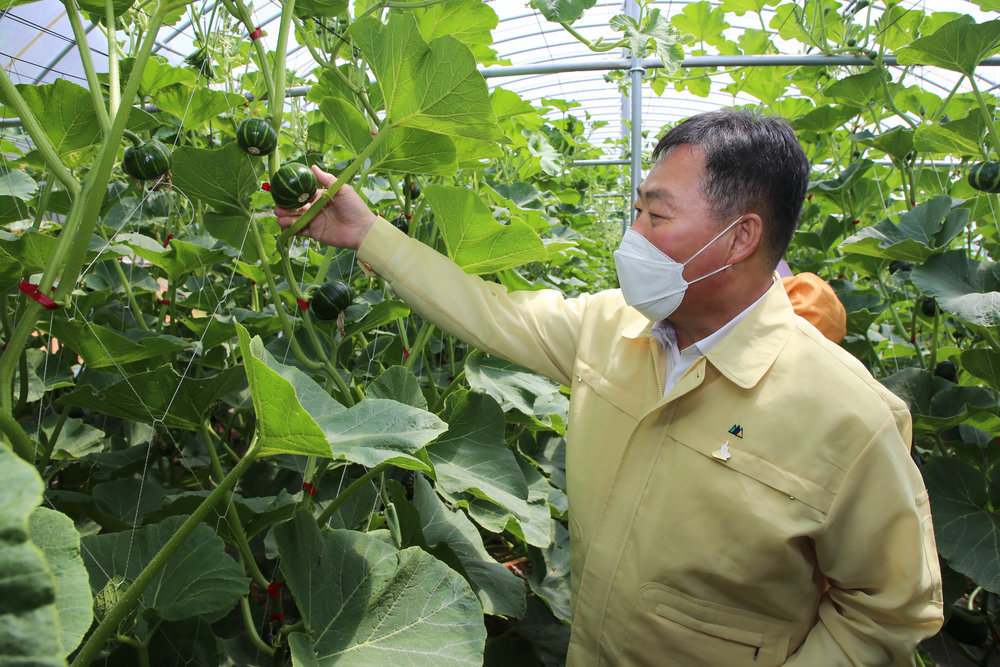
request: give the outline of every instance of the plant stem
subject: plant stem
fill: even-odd
[[[269,657],[273,658],[275,654],[274,648],[265,643],[259,635],[254,624],[248,600],[246,596],[241,596],[239,604],[246,633],[254,647],[265,654]]]
[[[317,523],[321,526],[325,526],[333,515],[345,501],[365,484],[375,477],[380,475],[392,465],[388,463],[381,463],[368,471],[363,475],[353,482],[338,495],[323,511],[317,519]]]
[[[105,16],[108,29],[108,69],[109,91],[108,107],[110,117],[115,116],[118,112],[121,101],[120,92],[120,81],[115,23],[115,14],[113,0],[105,0]],[[87,42],[78,48],[81,52],[88,49]],[[126,97],[127,102],[131,103],[131,98]]]
[[[413,344],[413,348],[409,351],[409,355],[404,361],[403,366],[409,371],[411,371],[417,358],[422,354],[422,350],[428,341],[432,332],[434,327],[428,322],[424,322],[415,339]]]
[[[110,120],[104,100],[90,53],[86,33],[83,28],[76,0],[63,0],[67,16],[71,25],[78,49],[96,114],[103,134],[107,134],[110,128]]]
[[[285,100],[286,60],[288,37],[292,21],[295,0],[283,0],[280,25],[274,56],[274,63],[272,73],[272,80],[273,90],[268,99],[269,110],[272,115],[272,123],[276,132],[280,132]],[[269,156],[269,164],[271,173],[275,172],[280,165],[280,149],[276,148]]]
[[[973,75],[967,75],[972,87],[981,111],[990,136],[992,140],[994,151],[1000,157],[1000,135],[997,130],[983,96],[977,84]]]
[[[94,660],[99,650],[111,636],[120,623],[136,606],[142,593],[167,563],[171,557],[220,500],[224,498],[256,457],[261,448],[260,439],[255,441],[241,460],[195,510],[139,574],[128,588],[122,592],[118,600],[87,640],[71,664],[74,667],[88,667]]]

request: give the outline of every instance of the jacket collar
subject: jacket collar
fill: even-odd
[[[794,312],[780,279],[776,279],[759,303],[720,341],[706,355],[709,362],[718,369],[721,374],[738,386],[748,388],[755,386],[772,365],[794,329]],[[653,323],[635,311],[636,319],[626,324],[622,331],[623,337],[631,339],[652,338]]]

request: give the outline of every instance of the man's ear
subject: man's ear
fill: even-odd
[[[733,264],[752,256],[760,249],[763,250],[763,223],[759,215],[755,213],[746,213],[734,227],[734,234],[730,245],[728,263]]]

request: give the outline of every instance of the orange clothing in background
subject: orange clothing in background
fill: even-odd
[[[828,339],[838,344],[846,335],[846,310],[829,284],[814,273],[804,272],[782,279],[785,290],[796,314],[804,318],[814,326]]]

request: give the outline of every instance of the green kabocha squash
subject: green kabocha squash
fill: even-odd
[[[171,163],[171,153],[167,146],[157,140],[153,139],[144,142],[139,145],[126,148],[123,161],[122,167],[126,174],[139,181],[144,181],[157,179],[169,171]]]
[[[994,193],[1000,193],[1000,162],[992,161],[986,161],[975,164],[970,171],[968,175],[968,182],[974,189],[985,192]]]
[[[310,303],[310,309],[317,318],[323,320],[334,320],[353,302],[353,295],[350,287],[340,280],[332,280],[323,284],[313,293]]]
[[[277,146],[278,138],[276,131],[270,122],[261,118],[248,118],[241,122],[236,131],[237,144],[243,151],[253,155],[266,156],[273,152]]]
[[[310,201],[318,188],[318,183],[315,175],[310,168],[300,163],[288,163],[279,168],[271,177],[270,184],[270,192],[274,201],[277,206],[288,209],[295,209]]]

